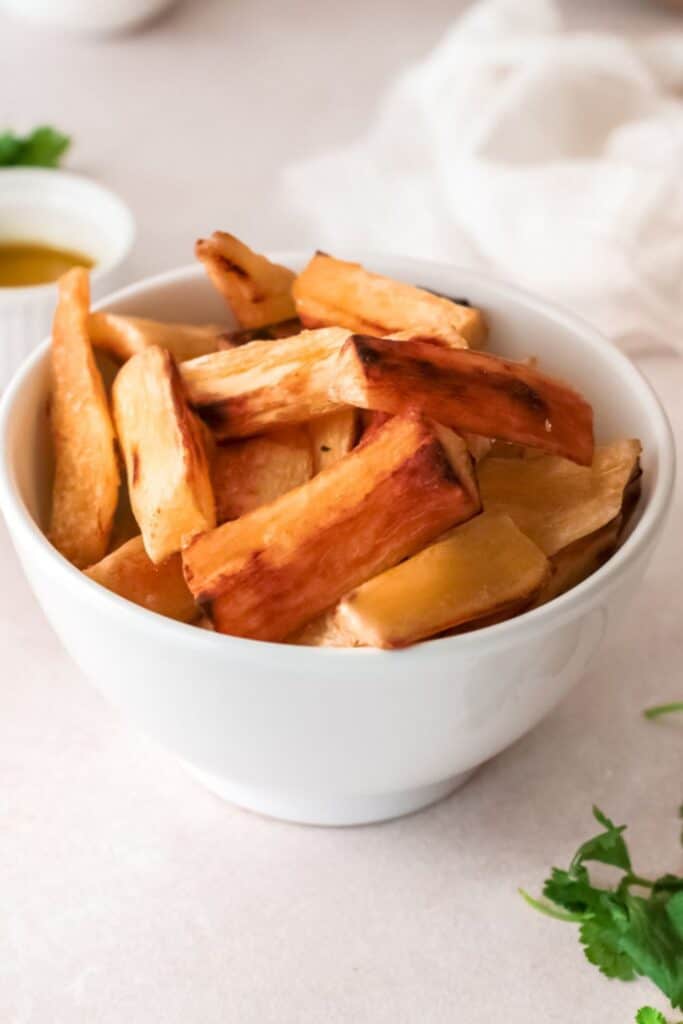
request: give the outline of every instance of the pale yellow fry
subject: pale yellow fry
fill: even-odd
[[[537,458],[486,458],[477,468],[484,510],[506,512],[524,532],[548,555],[552,555],[582,537],[599,529],[620,514],[625,489],[637,466],[641,448],[640,441],[630,439],[596,447],[592,466],[581,466],[560,457],[547,455]]]
[[[92,344],[120,361],[124,361],[152,345],[157,345],[168,350],[179,362],[205,355],[224,347],[229,347],[229,343],[224,339],[228,329],[217,325],[198,325],[160,321],[105,312],[90,313],[88,328]]]
[[[114,431],[103,383],[95,362],[88,334],[89,282],[87,270],[75,267],[59,281],[59,299],[54,319],[51,354],[52,380],[50,403],[50,422],[54,446],[55,470],[48,535],[55,547],[76,566],[83,568],[102,558],[107,549],[116,507],[119,484],[119,472]]]
[[[115,419],[126,466],[131,505],[150,559],[157,564],[182,548],[198,534],[215,526],[215,506],[202,428],[186,403],[177,369],[169,351],[152,345],[126,362],[115,379],[112,395]]]
[[[340,602],[338,613],[339,624],[360,641],[372,646],[391,648],[403,646],[433,636],[457,625],[495,615],[530,602],[549,574],[549,564],[541,550],[517,528],[510,517],[496,513],[483,514],[458,527],[447,537],[357,588]]]
[[[450,347],[480,347],[486,341],[487,327],[481,311],[421,288],[368,271],[359,264],[341,260],[320,252],[315,254],[305,269],[298,275],[292,289],[298,314],[304,324],[311,327],[339,325],[356,332],[378,336],[397,335],[401,340],[414,339],[431,342]]]
[[[200,611],[194,601],[184,579],[180,554],[176,553],[163,562],[157,565],[150,560],[145,550],[142,537],[139,535],[129,540],[86,571],[86,575],[111,591],[149,610],[183,622],[192,622],[199,617]]]
[[[221,231],[215,231],[209,239],[201,239],[196,242],[195,253],[203,264],[212,283],[227,302],[240,326],[247,328],[257,328],[293,318],[296,314],[291,288],[295,277],[294,273],[285,267],[273,263],[264,256],[255,252],[234,236]]]
[[[314,474],[334,464],[351,451],[357,441],[359,432],[359,410],[349,406],[315,418],[308,425],[313,460]]]

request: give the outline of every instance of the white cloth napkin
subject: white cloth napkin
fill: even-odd
[[[285,196],[295,208],[305,240],[328,249],[361,246],[482,267],[573,308],[627,347],[683,345],[683,33],[652,36],[635,42],[615,35],[566,32],[552,0],[480,0],[451,29],[427,59],[399,74],[367,131],[355,144],[290,167],[284,173]]]

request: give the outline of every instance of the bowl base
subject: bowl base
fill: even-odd
[[[242,808],[264,816],[298,824],[332,827],[342,827],[375,823],[403,816],[425,808],[450,795],[471,777],[476,768],[457,774],[437,783],[402,791],[374,795],[338,796],[310,793],[297,796],[280,794],[276,791],[234,784],[182,760],[186,769],[209,790],[221,798]]]

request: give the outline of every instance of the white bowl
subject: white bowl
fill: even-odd
[[[177,0],[0,0],[0,8],[4,8],[9,14],[38,26],[46,26],[79,33],[100,35],[121,32],[135,27],[157,16]]]
[[[518,358],[537,353],[544,368],[570,380],[595,404],[598,437],[637,436],[644,442],[644,488],[630,534],[617,554],[587,581],[551,603],[512,620],[470,634],[423,643],[401,651],[314,649],[266,643],[218,635],[148,613],[91,582],[62,558],[43,537],[49,462],[45,415],[48,375],[46,344],[26,363],[11,385],[0,407],[0,503],[28,578],[50,622],[81,669],[108,698],[126,711],[133,721],[185,761],[191,771],[222,797],[261,813],[304,823],[340,825],[377,821],[416,810],[451,792],[477,767],[534,727],[582,676],[606,634],[641,581],[670,504],[674,474],[674,444],[667,419],[651,388],[628,360],[581,320],[536,298],[477,274],[444,265],[360,254],[368,267],[451,295],[464,295],[486,310],[492,328],[491,349]],[[117,312],[201,321],[213,321],[222,308],[200,269],[191,267],[159,276],[116,294],[103,307]],[[274,257],[296,269],[304,263],[302,254],[284,253]]]
[[[32,168],[0,169],[0,242],[43,243],[80,252],[96,261],[91,276],[93,297],[99,298],[124,284],[124,266],[135,239],[135,224],[131,212],[118,197],[94,181],[64,171]],[[49,333],[57,295],[56,283],[23,287],[0,287],[0,392],[24,357]]]

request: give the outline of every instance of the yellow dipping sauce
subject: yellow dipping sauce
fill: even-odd
[[[74,266],[92,267],[94,262],[90,257],[78,252],[54,247],[38,243],[11,242],[7,243],[0,242],[0,287],[20,287],[46,284],[56,281],[61,275]]]

